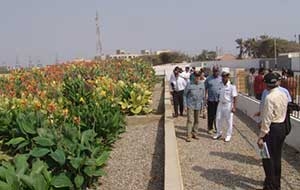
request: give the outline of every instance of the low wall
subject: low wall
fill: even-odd
[[[238,109],[250,117],[257,121],[258,121],[258,118],[253,118],[254,113],[255,113],[259,110],[259,106],[260,102],[249,97],[241,94],[239,94],[237,101],[237,109]],[[300,120],[293,117],[291,117],[291,121],[292,127],[291,133],[286,137],[285,143],[300,151]],[[255,127],[257,126],[252,126]]]
[[[181,174],[181,170],[177,146],[177,142],[175,133],[174,120],[172,114],[172,109],[170,93],[168,83],[168,82],[165,78],[164,89],[164,99],[165,111],[164,115],[165,143],[165,164],[164,185],[164,190],[183,190],[183,182]]]

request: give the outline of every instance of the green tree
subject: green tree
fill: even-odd
[[[258,38],[248,38],[246,41],[241,38],[234,40],[237,44],[237,48],[239,49],[239,53],[238,58],[241,59],[247,55],[247,57],[254,58],[273,58],[275,53],[275,39],[276,41],[276,49],[277,57],[279,53],[298,52],[300,51],[300,46],[298,43],[284,39],[278,38],[272,38],[266,35],[262,35]]]
[[[208,61],[215,60],[217,55],[215,51],[202,50],[202,52],[200,54],[195,56],[194,60],[197,61]]]

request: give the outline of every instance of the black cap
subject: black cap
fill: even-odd
[[[278,77],[277,78],[278,81],[282,79],[281,75],[279,73],[275,72],[274,74]]]
[[[267,74],[264,76],[264,81],[266,84],[266,85],[271,87],[273,86],[277,86],[278,76],[272,72]]]

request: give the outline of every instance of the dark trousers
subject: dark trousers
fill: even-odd
[[[257,100],[261,100],[262,96],[262,93],[258,94],[255,94],[255,97]]]
[[[181,91],[174,91],[173,94],[173,101],[175,116],[178,116],[178,105],[179,107],[180,115],[184,114],[183,113],[184,107],[183,102],[184,104],[183,99],[184,90]]]
[[[216,115],[218,103],[217,101],[208,101],[207,104],[207,108],[208,120],[207,118],[208,123],[207,128],[208,126],[208,130],[212,130],[214,127],[216,130]],[[215,127],[212,126],[214,125]]]
[[[270,132],[264,138],[264,140],[267,144],[270,156],[270,159],[262,159],[263,162],[263,166],[265,173],[264,190],[280,190],[281,167],[281,162],[282,148],[285,138],[285,124],[283,123],[272,123],[270,126]]]

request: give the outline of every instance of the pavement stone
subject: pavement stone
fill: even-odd
[[[257,152],[256,144],[258,129],[255,122],[243,114],[239,112],[234,115],[234,126],[232,138],[230,142],[224,142],[224,137],[218,140],[213,140],[211,135],[207,134],[207,120],[200,118],[199,136],[199,140],[194,139],[190,142],[185,142],[186,132],[186,116],[180,117],[174,119],[182,174],[184,186],[185,190],[209,190],[213,189],[230,190],[246,190],[262,188],[264,177],[264,173],[261,160]],[[287,145],[284,144],[282,160],[282,176],[281,180],[283,190],[300,190],[300,153]]]

